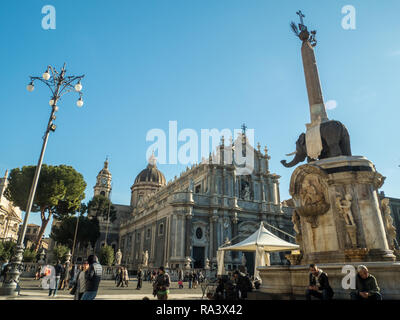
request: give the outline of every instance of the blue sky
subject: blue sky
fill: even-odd
[[[290,21],[299,21],[295,13],[299,8],[306,14],[305,23],[312,29],[318,29],[316,53],[324,99],[337,101],[337,108],[328,111],[329,118],[342,121],[349,130],[353,155],[362,155],[374,162],[378,171],[387,178],[382,189],[390,197],[400,197],[399,186],[400,175],[399,120],[400,82],[398,78],[400,63],[400,1],[323,1],[316,1],[219,0],[67,1],[2,1],[0,12],[0,38],[3,44],[0,56],[2,74],[0,78],[1,142],[0,173],[12,168],[36,164],[50,109],[48,102],[50,94],[47,88],[38,84],[31,94],[26,89],[30,75],[41,75],[49,64],[60,68],[66,61],[69,74],[85,74],[83,85],[85,106],[80,109],[75,106],[77,95],[67,94],[59,104],[56,132],[51,134],[44,162],[51,165],[68,164],[83,174],[87,183],[86,202],[92,196],[96,176],[108,154],[113,178],[112,200],[116,203],[129,204],[130,188],[136,176],[146,165],[146,150],[153,143],[146,141],[146,132],[157,127],[168,133],[168,122],[177,120],[179,130],[190,128],[200,133],[201,129],[238,129],[243,122],[255,131],[255,141],[268,146],[271,156],[270,169],[281,176],[281,198],[287,199],[290,177],[293,170],[285,168],[278,162],[294,149],[296,140],[309,121],[308,102],[300,53],[300,41],[294,37],[289,27]],[[49,4],[56,8],[56,30],[42,29],[42,7]],[[342,29],[342,7],[349,4],[356,8],[356,30]],[[168,180],[179,174],[186,165],[159,165]],[[39,214],[31,213],[30,222],[40,223]]]

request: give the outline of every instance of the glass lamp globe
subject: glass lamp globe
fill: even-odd
[[[80,80],[75,86],[75,90],[78,92],[82,90],[82,86],[80,82]]]
[[[84,103],[83,102],[82,98],[79,98],[79,99],[76,104],[77,104],[78,107],[82,107]]]
[[[52,106],[54,105],[54,100],[52,99],[49,101],[49,105]]]
[[[27,89],[30,93],[31,92],[34,90],[34,86],[32,82],[31,83],[27,85]]]
[[[45,72],[45,74],[44,72],[42,76],[44,80],[49,80],[50,79],[50,75],[48,71]]]

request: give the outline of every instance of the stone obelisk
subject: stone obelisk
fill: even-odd
[[[323,98],[316,60],[314,50],[316,43],[315,35],[316,31],[309,32],[303,22],[303,18],[304,16],[301,11],[296,12],[300,18],[300,22],[297,27],[293,22],[292,25],[292,29],[302,42],[301,52],[302,56],[303,66],[306,84],[308,96],[310,112],[310,123],[306,125],[307,129],[306,134],[307,155],[312,159],[317,159],[322,150],[322,142],[320,134],[320,123],[328,120]]]
[[[309,102],[310,112],[311,124],[320,120],[322,122],[328,120],[323,99],[316,60],[314,50],[315,45],[316,47],[316,41],[315,37],[316,31],[309,32],[303,22],[303,18],[304,16],[301,11],[296,12],[300,17],[299,31],[295,31],[302,42],[301,51],[306,84]]]

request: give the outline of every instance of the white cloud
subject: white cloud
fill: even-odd
[[[335,100],[329,100],[325,102],[325,106],[327,110],[332,110],[336,108],[337,106],[337,101]]]
[[[393,51],[388,54],[390,56],[399,56],[400,54],[400,50],[396,50],[398,51]]]

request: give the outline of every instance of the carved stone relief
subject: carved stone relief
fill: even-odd
[[[313,174],[310,174],[305,177],[301,184],[299,192],[300,207],[295,208],[300,216],[305,217],[307,222],[311,223],[312,227],[318,227],[318,222],[317,218],[328,211],[330,206],[326,199],[325,192],[325,188],[322,184],[319,177]]]

